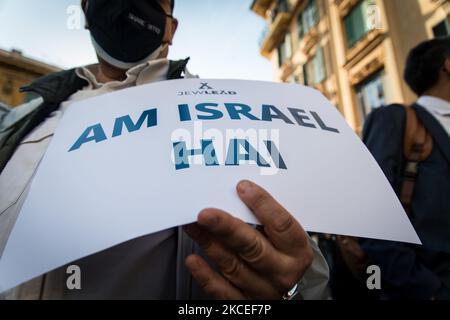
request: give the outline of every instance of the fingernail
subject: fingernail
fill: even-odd
[[[250,192],[252,187],[252,183],[251,182],[247,180],[240,181],[237,187],[238,193],[243,195]]]
[[[199,214],[198,221],[201,225],[202,225],[206,227],[211,228],[217,225],[218,221],[218,217],[214,215],[207,212],[202,212]]]
[[[195,256],[191,255],[185,259],[185,266],[189,269],[194,269],[198,268],[198,261]]]

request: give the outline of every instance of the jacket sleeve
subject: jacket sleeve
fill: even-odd
[[[302,299],[309,300],[323,300],[327,298],[327,293],[326,291],[329,279],[329,267],[317,243],[308,235],[309,240],[312,247],[313,252],[314,256],[312,264],[309,269],[305,273],[303,278],[298,285],[298,289]]]
[[[14,108],[8,108],[7,106],[3,106],[0,110],[0,132],[2,133],[12,127],[42,104],[43,100],[42,98],[37,98]]]
[[[360,239],[360,243],[369,258],[369,263],[379,266],[381,271],[382,291],[390,299],[429,299],[441,288],[441,281],[434,273],[421,264],[415,253],[414,246],[396,242],[367,239]],[[405,121],[405,112],[401,106],[389,106],[375,110],[368,118],[363,131],[363,141],[378,163],[397,194],[400,189],[403,173],[403,141]]]

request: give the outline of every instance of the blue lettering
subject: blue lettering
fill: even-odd
[[[285,123],[290,124],[295,124],[277,108],[275,106],[269,105],[263,105],[262,108],[262,120],[271,122],[273,118],[274,119],[280,119],[284,121]],[[274,113],[271,112],[273,111]]]
[[[264,141],[271,157],[275,164],[277,168],[287,170],[287,167],[278,149],[275,144],[271,141]]]
[[[324,122],[316,112],[310,111],[312,112],[310,112],[313,117],[316,121],[322,130],[328,131],[336,133],[339,133],[339,130],[336,129],[331,127],[327,126]]]
[[[201,140],[201,149],[187,149],[185,141],[177,142],[173,143],[173,147],[175,164],[175,169],[178,170],[185,169],[190,167],[189,162],[189,156],[199,155],[203,155],[205,162],[206,166],[218,166],[219,164],[214,147],[212,140]]]
[[[190,111],[189,110],[189,106],[186,104],[182,104],[178,106],[179,111],[180,119],[181,122],[186,121],[190,121],[191,119]]]
[[[258,152],[247,140],[243,139],[231,139],[229,145],[225,166],[236,166],[240,164],[240,160],[252,160],[256,162],[258,166],[263,167],[270,167],[270,164],[267,163]],[[245,153],[244,154],[240,153],[240,146],[244,147]]]
[[[208,113],[210,114],[208,115],[198,115],[198,119],[201,120],[217,120],[222,118],[224,114],[220,111],[215,109],[207,108],[209,107],[213,107],[217,108],[219,105],[215,103],[201,103],[196,106],[196,110],[201,112]]]
[[[251,114],[251,110],[252,110],[250,106],[244,104],[234,103],[225,103],[225,106],[228,112],[231,119],[234,120],[241,120],[240,114],[246,117],[251,120],[259,120],[258,118]]]
[[[70,149],[69,152],[76,150],[77,150],[84,144],[88,142],[94,141],[97,143],[106,140],[107,138],[101,124],[97,124],[95,125],[87,128],[75,143]],[[93,135],[90,135],[92,131]]]
[[[117,118],[115,121],[114,129],[113,132],[112,137],[116,137],[122,135],[123,126],[125,125],[128,131],[129,132],[133,132],[139,130],[142,126],[145,120],[147,119],[147,128],[152,127],[157,125],[157,109],[150,109],[152,110],[147,110],[143,112],[136,124],[134,123],[129,115]]]
[[[305,111],[301,109],[289,108],[288,109],[295,119],[300,126],[302,126],[312,128],[316,128],[316,126],[314,124],[305,122],[305,120],[309,120],[311,119],[307,116]]]

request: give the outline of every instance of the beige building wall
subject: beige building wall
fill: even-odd
[[[268,30],[261,44],[261,54],[271,60],[274,67],[274,81],[303,83],[303,73],[304,65],[313,58],[319,47],[322,47],[327,77],[319,83],[314,84],[342,113],[351,127],[357,132],[361,132],[364,120],[364,115],[358,101],[356,89],[384,69],[383,88],[385,104],[396,103],[412,103],[416,98],[403,81],[403,72],[407,55],[411,48],[423,41],[434,37],[433,28],[439,23],[446,21],[449,26],[450,0],[370,0],[368,14],[372,27],[352,48],[348,49],[344,19],[364,0],[315,0],[320,19],[312,29],[300,38],[297,20],[308,4],[309,0],[289,0],[288,13],[276,14],[279,0],[255,0],[252,5],[252,10],[267,21]],[[279,63],[279,47],[288,32],[290,33],[291,53],[280,67]]]
[[[10,106],[17,106],[32,98],[29,94],[22,94],[19,88],[30,83],[35,79],[52,72],[60,71],[61,69],[23,56],[21,52],[16,50],[11,51],[0,50],[0,101]]]

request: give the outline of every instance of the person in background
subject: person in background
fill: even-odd
[[[402,243],[365,239],[357,239],[346,237],[339,237],[338,243],[344,259],[355,278],[365,281],[367,277],[365,273],[367,265],[378,265],[381,270],[381,287],[379,298],[384,299],[450,299],[450,37],[443,37],[423,42],[411,50],[407,59],[404,77],[406,82],[419,98],[408,110],[398,105],[392,105],[374,110],[367,119],[363,133],[364,142],[375,158],[402,202],[414,227],[422,242],[422,246]],[[416,127],[423,127],[421,142],[412,145],[405,139],[416,140],[419,133],[418,129],[410,134],[411,126],[406,124],[413,119],[405,113],[415,112],[418,123]],[[405,152],[413,155],[416,159],[406,158]],[[404,147],[409,144],[411,148]]]

